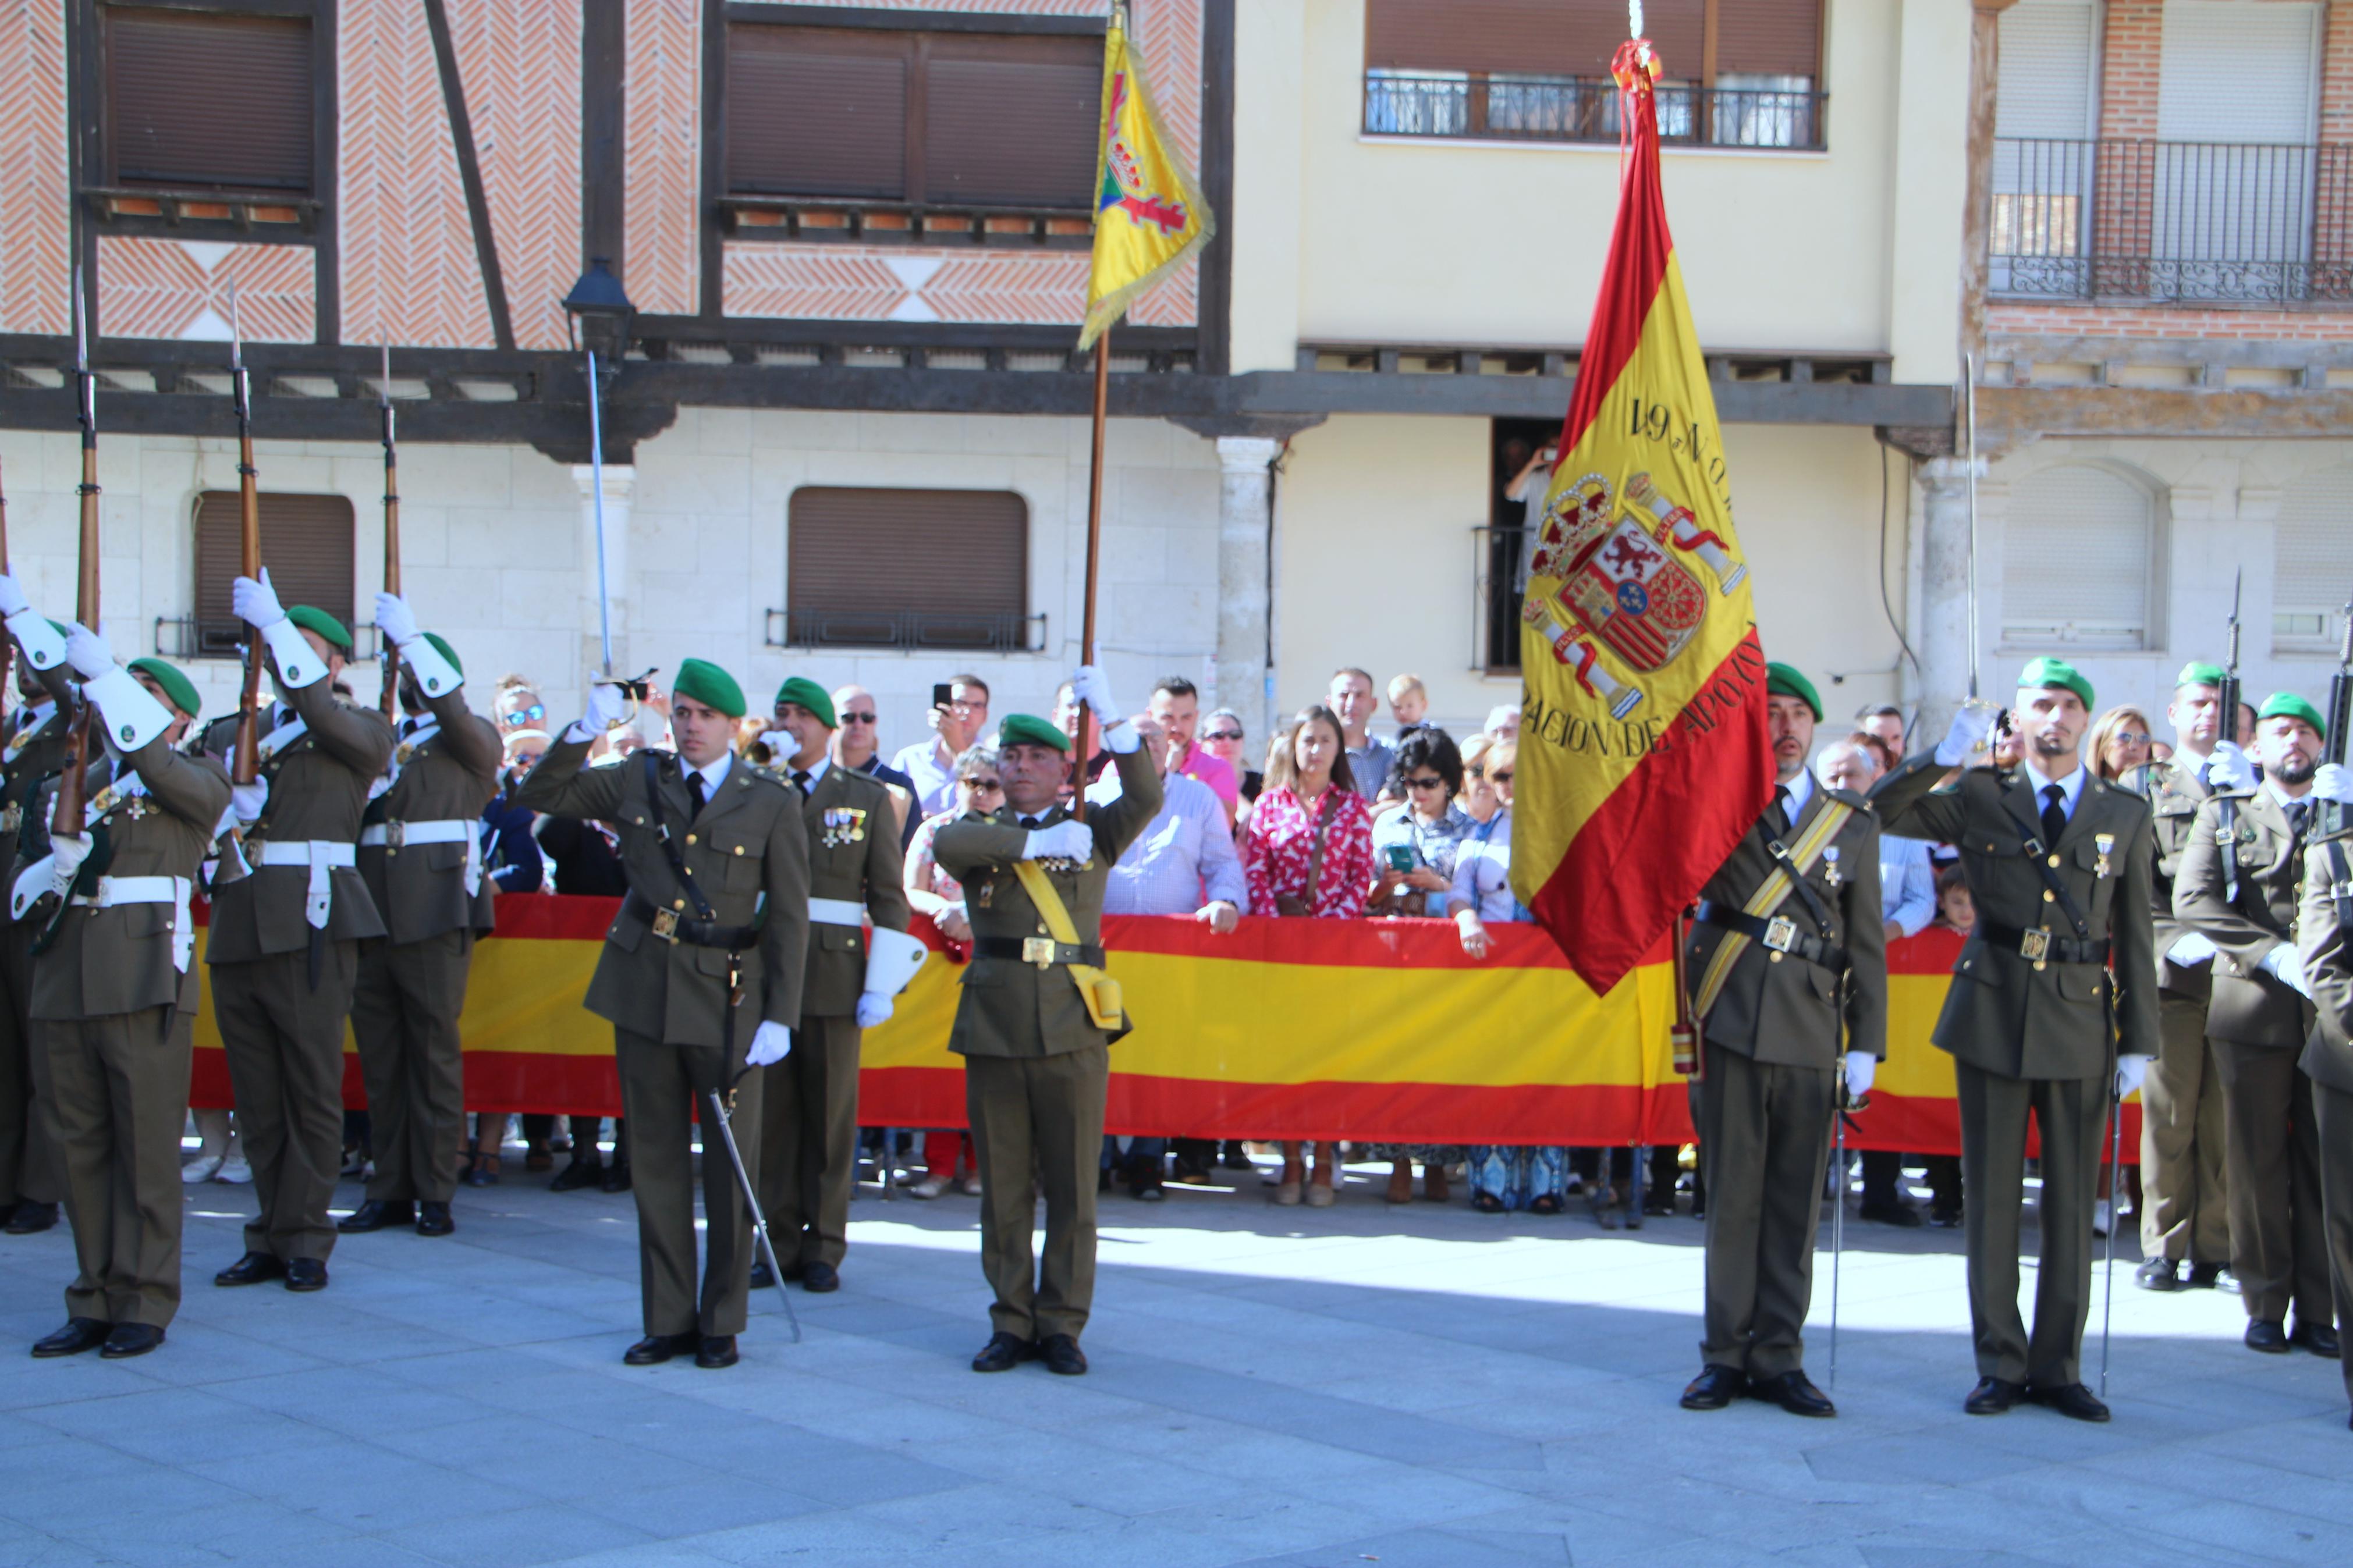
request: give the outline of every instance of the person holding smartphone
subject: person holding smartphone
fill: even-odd
[[[1452,884],[1457,850],[1479,826],[1455,801],[1462,784],[1463,765],[1459,749],[1445,731],[1426,725],[1409,733],[1398,747],[1388,780],[1389,788],[1407,801],[1406,809],[1388,813],[1376,821],[1373,833],[1377,877],[1366,906],[1373,916],[1443,916],[1445,898]]]
[[[933,701],[926,717],[934,737],[902,749],[892,765],[913,780],[920,816],[929,816],[949,809],[955,804],[955,761],[973,744],[988,721],[990,692],[987,683],[975,674],[960,674],[933,687]]]

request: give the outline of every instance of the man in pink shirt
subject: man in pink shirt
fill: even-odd
[[[1203,783],[1217,795],[1223,808],[1228,827],[1231,828],[1239,801],[1239,783],[1231,764],[1198,745],[1196,736],[1199,715],[1198,689],[1183,676],[1170,675],[1161,679],[1152,693],[1148,712],[1167,736],[1172,748],[1179,752],[1169,770]]]

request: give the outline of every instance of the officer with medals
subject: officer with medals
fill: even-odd
[[[492,888],[483,875],[480,812],[495,792],[503,750],[493,726],[467,709],[459,658],[445,639],[419,629],[412,609],[396,595],[377,595],[375,624],[399,653],[399,699],[404,711],[388,787],[368,805],[356,858],[388,934],[362,942],[353,1021],[369,1106],[375,1167],[364,1203],[337,1226],[348,1234],[410,1225],[421,1236],[448,1236],[464,1121],[463,1079],[459,1027],[476,939],[493,929]]]
[[[2308,1085],[2317,1194],[2324,1222],[2322,1234],[2335,1318],[2340,1329],[2353,1321],[2353,812],[2323,806],[2304,855],[2305,868],[2296,931],[2298,955],[2316,1007],[2316,1024],[2297,1062]],[[2353,1363],[2340,1353],[2348,1399],[2353,1399]]]
[[[1767,666],[1768,721],[1778,780],[1773,802],[1705,886],[1685,959],[1703,1029],[1704,1070],[1695,1089],[1698,1141],[1707,1194],[1704,1368],[1681,1397],[1685,1409],[1721,1409],[1744,1392],[1800,1415],[1831,1417],[1836,1409],[1803,1371],[1801,1333],[1810,1300],[1812,1258],[1841,1079],[1850,1097],[1864,1094],[1885,1051],[1886,974],[1879,873],[1879,826],[1862,796],[1817,784],[1808,763],[1820,709],[1815,687],[1790,665]]]
[[[631,1365],[655,1364],[690,1352],[703,1368],[734,1365],[747,1311],[748,1268],[754,1247],[749,1212],[732,1167],[713,1141],[702,1164],[707,1249],[698,1300],[691,1121],[707,1092],[733,1095],[733,1122],[759,1126],[764,1077],[745,1070],[786,1059],[800,1014],[809,904],[809,849],[799,795],[774,774],[734,757],[730,747],[746,703],[735,679],[712,662],[687,658],[672,684],[671,724],[678,752],[638,751],[617,766],[583,769],[592,744],[626,720],[629,699],[621,684],[592,684],[586,714],[552,745],[515,795],[517,806],[548,815],[594,819],[615,826],[630,889],[607,937],[585,1005],[614,1025],[617,1072],[631,1149],[639,1232],[644,1336],[623,1357]],[[759,1139],[738,1134],[747,1177],[759,1180]]]
[[[2156,850],[2147,802],[2090,773],[2080,754],[2094,694],[2089,681],[2063,659],[2035,658],[2022,671],[2010,721],[2025,745],[2018,769],[1987,766],[1999,715],[1989,703],[1967,703],[1936,752],[1909,758],[1872,790],[1883,831],[1956,846],[1978,919],[1957,960],[1933,1042],[1954,1056],[1967,1202],[1965,1233],[1978,1382],[1963,1403],[1970,1415],[2000,1415],[2023,1398],[2083,1421],[2108,1421],[2109,1410],[2080,1380],[2082,1339],[2090,1300],[2093,1207],[2110,1104],[2137,1089],[2159,1045],[2150,882]],[[2018,1251],[2026,1131],[2031,1116],[2040,1138],[2042,1237],[2032,1336],[2018,1311]]]
[[[2260,708],[2253,750],[2263,781],[2229,780],[2199,811],[2174,883],[2174,912],[2182,924],[2214,945],[2212,992],[2206,1022],[2223,1089],[2232,1262],[2248,1319],[2243,1342],[2257,1352],[2284,1354],[2299,1346],[2327,1358],[2339,1355],[2318,1187],[2318,1153],[2310,1080],[2296,1064],[2313,1029],[2314,1010],[2294,934],[2306,868],[2305,847],[2324,801],[2341,804],[2353,795],[2343,766],[2319,766],[2324,721],[2311,702],[2280,691]]]
[[[1034,1356],[1060,1374],[1083,1374],[1088,1363],[1078,1344],[1091,1309],[1096,1258],[1096,1197],[1111,1043],[1128,1030],[1114,983],[1102,973],[1101,912],[1110,867],[1157,814],[1163,798],[1159,774],[1097,667],[1082,666],[1072,679],[1075,695],[1096,715],[1121,781],[1121,796],[1073,820],[1059,801],[1071,771],[1071,737],[1043,720],[1018,713],[1004,720],[997,736],[1007,804],[990,817],[969,815],[939,829],[933,847],[936,864],[964,885],[975,942],[948,1048],[965,1058],[968,1115],[982,1182],[982,1259],[995,1294],[992,1338],[972,1362],[975,1372],[1001,1373]],[[1032,1266],[1033,1180],[1046,1197],[1046,1235],[1042,1273]]]
[[[831,699],[815,681],[795,676],[778,689],[774,707],[779,728],[768,737],[776,770],[795,790],[808,835],[808,942],[792,1054],[765,1069],[760,1122],[761,1205],[781,1268],[812,1294],[839,1289],[858,1142],[857,1099],[861,1031],[890,1017],[895,994],[923,961],[923,945],[905,933],[911,912],[902,883],[902,854],[888,790],[881,781],[829,761],[837,715]],[[754,1264],[754,1285],[771,1284],[765,1261]],[[874,928],[871,949],[862,924],[871,913]]]
[[[189,1095],[195,986],[191,890],[232,794],[227,773],[216,761],[174,749],[201,705],[192,682],[164,660],[142,657],[121,668],[101,635],[73,626],[67,645],[105,746],[87,769],[86,832],[52,840],[50,855],[17,877],[10,914],[44,946],[33,970],[33,1028],[47,1066],[47,1105],[61,1154],[79,1273],[66,1293],[68,1323],[33,1346],[35,1357],[75,1355],[94,1348],[111,1360],[143,1355],[162,1343],[180,1300],[184,1202],[178,1154]],[[53,789],[33,803],[47,811]]]
[[[62,1174],[47,1121],[37,1110],[47,1066],[33,1047],[30,1016],[33,931],[14,921],[0,932],[0,1226],[14,1236],[51,1229],[58,1216]],[[0,867],[20,861],[28,805],[36,788],[62,767],[75,701],[67,676],[65,627],[33,612],[15,578],[0,573],[0,614],[18,651],[15,676],[20,700],[0,750]],[[44,843],[46,832],[35,832],[31,842]]]
[[[224,853],[224,871],[214,891],[206,949],[216,1019],[226,1050],[241,1134],[252,1168],[260,1213],[245,1229],[246,1254],[215,1277],[216,1285],[234,1287],[282,1279],[289,1291],[323,1289],[336,1232],[327,1212],[341,1170],[344,1025],[352,1010],[360,942],[385,935],[384,922],[356,867],[356,843],[365,805],[396,746],[393,730],[378,712],[337,697],[332,688],[353,648],[351,634],[337,618],[311,605],[281,606],[265,571],[259,582],[238,576],[231,590],[236,611],[262,638],[280,700],[257,716],[263,763],[256,784],[236,787],[235,814],[244,830],[241,849]],[[235,747],[238,719],[233,715],[210,726],[203,749],[224,758]]]

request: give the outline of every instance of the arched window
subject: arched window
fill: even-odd
[[[2033,474],[2012,489],[2005,549],[2002,637],[2006,645],[2031,649],[2137,650],[2156,646],[2155,607],[2161,603],[2156,510],[2150,494],[2106,468],[2070,465]]]
[[[2335,651],[2343,605],[2353,597],[2353,466],[2341,466],[2298,479],[2283,492],[2275,533],[2274,597],[2274,649],[2280,653]]]

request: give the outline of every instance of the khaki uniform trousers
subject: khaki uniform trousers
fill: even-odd
[[[37,1107],[46,1093],[47,1054],[36,1048],[29,1017],[32,956],[29,949],[37,927],[27,921],[0,926],[0,1208],[20,1202],[50,1203],[58,1201],[63,1185],[59,1160],[47,1123]]]
[[[2240,1279],[2243,1304],[2251,1321],[2284,1321],[2292,1305],[2298,1321],[2326,1326],[2332,1313],[2319,1187],[2317,1140],[2310,1080],[2297,1066],[2298,1051],[2293,1048],[2213,1041],[2226,1106],[2232,1272]]]
[[[1765,1379],[1803,1368],[1802,1329],[1810,1309],[1813,1256],[1832,1132],[1831,1118],[1837,1074],[1834,1069],[1765,1063],[1707,1041],[1704,1080],[1697,1086],[1699,1148],[1706,1192],[1704,1361]]]
[[[2142,1087],[2141,1175],[2143,1204],[2140,1225],[2143,1256],[2218,1267],[2230,1261],[2231,1237],[2225,1158],[2226,1132],[2222,1089],[2214,1049],[2204,1032],[2206,1004],[2199,999],[2163,992],[2160,1016],[2160,1051]]]
[[[362,942],[352,1017],[368,1102],[375,1173],[365,1191],[370,1200],[448,1202],[453,1194],[463,1133],[463,1072],[458,1019],[463,1006],[475,933],[460,928],[407,944],[374,938]]]
[[[746,1324],[749,1268],[755,1251],[749,1213],[717,1127],[705,1125],[702,1165],[706,1249],[698,1300],[694,1214],[695,1172],[689,1121],[699,1110],[707,1117],[706,1090],[724,1091],[730,1065],[720,1047],[671,1046],[616,1027],[616,1057],[633,1169],[632,1190],[638,1217],[643,1327],[646,1335],[739,1334]],[[762,1119],[762,1073],[747,1073],[737,1089],[732,1121],[747,1174],[756,1185],[760,1170],[759,1138],[748,1135]],[[738,1030],[757,1027],[754,1021],[738,1018]]]
[[[45,1102],[65,1173],[64,1202],[73,1235],[79,1274],[65,1294],[68,1316],[167,1327],[180,1304],[184,1192],[180,1177],[180,1143],[189,1097],[194,1016],[167,1006],[73,1021],[36,1021],[32,1026],[47,1065],[48,1093]]]
[[[2311,1090],[2319,1153],[2319,1184],[2325,1215],[2325,1234],[2334,1310],[2340,1332],[2353,1325],[2353,1094],[2314,1082]],[[2353,1357],[2342,1363],[2348,1400],[2353,1398]]]
[[[1978,1373],[2010,1383],[2057,1388],[2080,1382],[2081,1344],[2090,1300],[2093,1210],[2111,1085],[2107,1077],[2084,1079],[2013,1079],[1956,1060],[1957,1095],[1961,1129],[1968,1275]],[[2041,1238],[2033,1329],[2030,1339],[2018,1306],[2025,1140],[2030,1113],[2039,1133],[2042,1189],[2038,1213]]]
[[[993,1329],[1029,1339],[1082,1334],[1091,1312],[1097,1254],[1097,1182],[1108,1081],[1109,1047],[1099,1044],[1072,1052],[1039,1057],[966,1056],[967,1110],[982,1183],[982,1261],[996,1299],[990,1312]],[[1046,1236],[1041,1271],[1033,1263],[1034,1180],[1042,1186],[1046,1205]]]
[[[846,1254],[846,1231],[855,1172],[860,1032],[853,1016],[804,1015],[795,1030],[792,1052],[763,1070],[761,1117],[743,1126],[758,1130],[761,1206],[780,1266],[822,1262],[838,1268]]]
[[[328,1212],[341,1170],[344,1062],[343,1046],[357,971],[356,940],[326,942],[319,985],[310,986],[308,954],[301,951],[211,966],[209,976],[216,1020],[229,1068],[240,1139],[252,1169],[259,1213],[245,1228],[246,1248],[286,1260],[328,1258],[337,1237]]]

